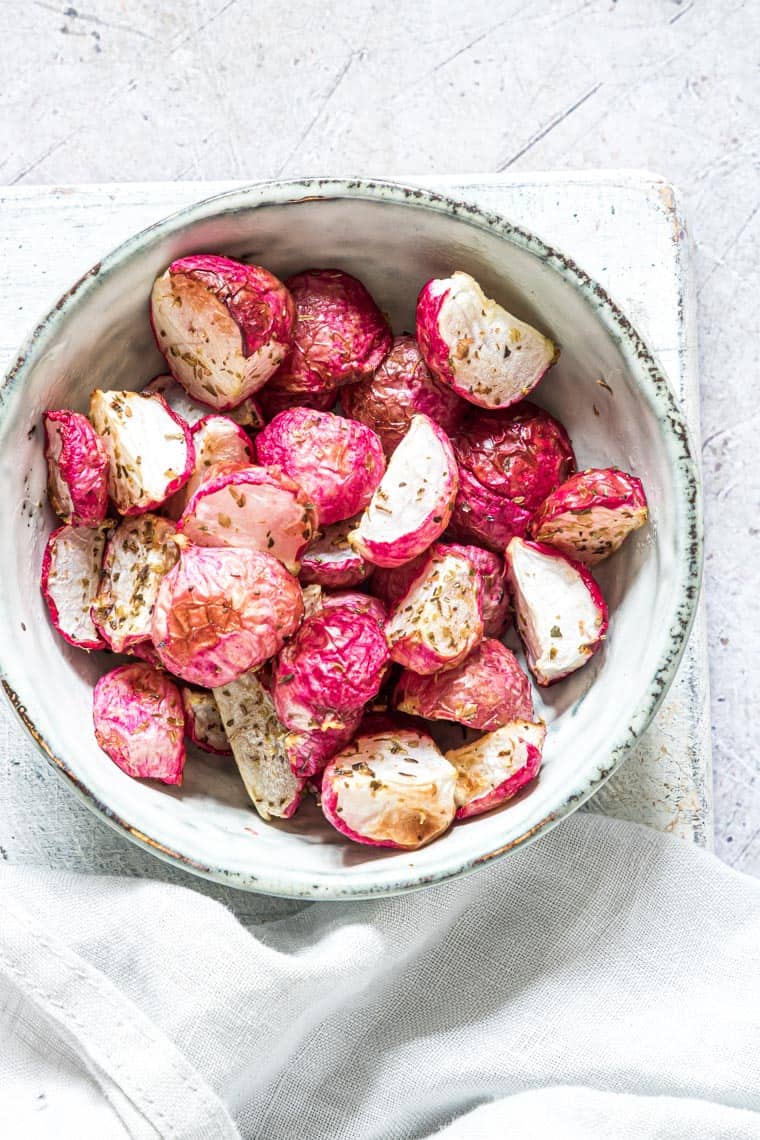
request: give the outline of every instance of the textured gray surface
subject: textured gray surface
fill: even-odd
[[[760,229],[758,186],[760,99],[757,54],[760,7],[745,0],[539,0],[494,6],[487,0],[423,2],[303,2],[266,5],[236,0],[155,4],[142,0],[95,0],[82,11],[62,4],[5,2],[0,58],[7,81],[0,125],[0,179],[6,183],[241,178],[320,172],[387,174],[626,166],[658,169],[682,187],[691,218],[697,256],[707,540],[706,570],[716,790],[716,848],[725,859],[760,874],[760,769],[757,684],[752,663],[758,659],[760,491],[754,460],[754,438],[760,419],[753,355],[760,323],[756,292]]]

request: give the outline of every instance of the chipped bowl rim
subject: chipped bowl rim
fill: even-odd
[[[5,695],[36,746],[84,803],[109,825],[157,858],[201,877],[236,888],[281,897],[309,899],[362,899],[414,890],[467,873],[544,835],[594,795],[618,768],[651,721],[670,687],[681,659],[697,609],[703,566],[702,502],[700,474],[690,430],[667,376],[632,323],[603,287],[570,258],[529,231],[488,210],[428,189],[383,179],[316,177],[300,179],[263,181],[224,191],[175,211],[131,236],[106,255],[68,289],[31,332],[0,386],[0,426],[5,418],[7,392],[23,384],[28,371],[57,335],[58,327],[103,278],[114,274],[151,244],[191,224],[221,215],[304,202],[362,199],[447,215],[504,240],[535,256],[580,293],[620,350],[639,391],[657,416],[672,477],[671,487],[679,509],[673,532],[677,539],[675,566],[677,604],[674,608],[657,668],[619,737],[610,743],[608,761],[583,778],[581,785],[544,818],[503,846],[455,859],[433,874],[378,875],[378,883],[352,884],[349,870],[340,878],[313,870],[308,874],[237,872],[202,862],[147,835],[102,802],[38,731],[13,680],[13,663],[5,661],[0,641],[0,677]]]

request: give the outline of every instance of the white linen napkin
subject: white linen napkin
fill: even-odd
[[[538,843],[463,879],[405,896],[358,903],[313,905],[286,919],[247,929],[228,910],[196,890],[144,881],[2,867],[0,882],[0,1116],[8,1137],[144,1138],[297,1140],[401,1140],[438,1135],[446,1140],[516,1137],[725,1140],[760,1138],[760,884],[723,866],[713,856],[635,825],[579,813]]]

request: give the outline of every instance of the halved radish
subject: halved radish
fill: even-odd
[[[455,666],[467,656],[483,637],[482,602],[482,585],[480,577],[470,561],[443,544],[433,548],[430,558],[390,616],[385,628],[391,659],[417,673],[430,674]]]
[[[171,409],[192,428],[197,423],[209,415],[209,406],[193,399],[179,383],[169,373],[154,377],[142,390],[146,394],[161,394]],[[226,410],[225,416],[241,426],[253,430],[257,430],[264,426],[264,416],[256,399],[251,396],[234,408]]]
[[[608,626],[607,606],[595,580],[586,568],[547,545],[513,538],[506,551],[507,571],[513,595],[517,625],[526,649],[529,666],[539,684],[548,686],[581,667],[600,648]]]
[[[450,278],[429,280],[423,287],[418,298],[416,323],[419,348],[428,367],[435,377],[471,403],[487,408],[504,408],[520,400],[532,390],[559,355],[554,343],[533,327],[508,312],[495,301],[486,297],[478,283],[467,273],[455,272]]]
[[[96,527],[78,527],[67,524],[54,531],[49,537],[43,557],[41,580],[41,587],[54,628],[71,644],[83,649],[105,649],[106,643],[92,619],[91,612],[93,603],[97,595],[107,534],[114,523],[106,522]]]
[[[240,466],[250,466],[255,461],[252,441],[243,428],[226,415],[207,415],[196,422],[192,428],[192,434],[195,453],[194,469],[188,481],[172,498],[166,505],[167,511],[174,520],[179,519],[192,496],[202,483],[214,473],[219,465]]]
[[[108,479],[109,461],[105,447],[87,418],[79,413],[64,410],[46,411],[44,418],[46,441],[45,451],[48,467],[48,491],[51,504],[57,515],[65,522],[78,526],[98,526],[105,518],[108,506]]]
[[[272,699],[251,670],[233,681],[215,688],[213,693],[233,755],[247,792],[258,812],[264,820],[292,817],[300,803],[306,781],[293,774],[285,749],[286,730],[278,720]]]
[[[358,526],[349,536],[350,543],[365,559],[379,566],[394,567],[410,561],[424,550],[442,534],[449,522],[458,486],[458,471],[451,444],[446,435],[427,415],[414,415],[408,432],[391,457],[385,474]]]
[[[304,553],[301,561],[300,580],[305,583],[316,583],[329,588],[344,588],[357,585],[369,577],[375,569],[349,544],[348,535],[358,523],[358,516],[325,527]]]
[[[337,728],[299,732],[289,732],[285,738],[285,749],[292,769],[295,775],[302,778],[312,778],[322,771],[330,759],[352,739],[356,732],[362,719],[362,711],[360,708],[343,728]]]
[[[151,298],[151,320],[158,347],[165,356],[171,373],[193,398],[221,412],[236,407],[268,381],[284,359],[291,345],[294,314],[293,300],[282,282],[266,269],[215,255],[194,255],[174,261],[154,285]]]
[[[232,753],[215,697],[212,691],[182,686],[181,692],[186,724],[186,733],[190,740],[204,751],[218,755],[231,755]]]
[[[532,718],[534,711],[529,680],[512,652],[496,639],[484,639],[458,666],[425,677],[407,670],[403,671],[394,692],[394,707],[405,713],[433,720],[447,720],[485,731],[493,730],[515,720]]]
[[[92,618],[105,641],[115,652],[124,652],[129,646],[138,644],[150,638],[152,614],[161,581],[179,559],[179,549],[174,541],[175,527],[169,520],[150,513],[123,519],[108,537],[98,592],[93,604]]]
[[[226,465],[216,469],[214,474],[202,483],[190,500],[178,523],[178,530],[200,547],[238,547],[268,553],[277,558],[293,573],[298,573],[301,556],[315,533],[318,523],[315,507],[297,484],[277,469]]]
[[[107,391],[96,390],[90,398],[90,418],[105,447],[109,460],[108,490],[120,514],[128,515],[138,514],[161,505],[189,479],[194,465],[194,449],[189,426],[171,410],[162,396],[125,391]]]
[[[316,507],[321,524],[327,525],[353,516],[367,507],[385,471],[385,460],[380,440],[372,430],[361,423],[327,412],[296,407],[278,414],[256,437],[257,458],[262,465],[279,468],[302,488]]]
[[[455,797],[457,807],[456,818],[463,819],[494,809],[513,796],[537,775],[541,765],[546,728],[543,722],[515,720],[458,749],[446,752],[446,759],[455,767],[457,774]]]
[[[384,635],[375,617],[370,614],[358,612],[344,605],[328,608],[305,620],[293,638],[282,650],[275,671],[273,695],[279,718],[292,731],[305,731],[345,728],[379,689],[386,672],[388,652]]]
[[[95,736],[100,747],[127,775],[137,778],[154,778],[171,785],[181,784],[186,755],[184,742],[185,720],[180,692],[175,683],[163,672],[143,663],[135,663],[119,667],[100,678],[95,687],[93,698],[93,717]]]
[[[632,531],[645,525],[648,515],[647,501],[640,479],[615,468],[585,470],[569,478],[545,500],[532,521],[530,530],[533,537],[588,566],[601,562],[617,550]]]
[[[227,684],[248,671],[257,667],[280,650],[285,640],[300,624],[303,608],[299,584],[274,557],[259,552],[241,549],[205,548],[189,545],[181,551],[180,561],[162,580],[154,609],[151,634],[164,666],[178,677],[206,689]]]
[[[427,734],[389,726],[386,730],[360,735],[333,758],[324,770],[321,785],[321,806],[326,818],[341,833],[356,842],[372,846],[414,850],[434,840],[448,828],[454,817],[456,772]]]
[[[484,627],[484,636],[488,638],[501,638],[505,631],[511,612],[511,605],[507,585],[504,559],[495,553],[478,546],[449,543],[447,548],[468,558],[478,572],[483,586],[482,597],[482,612]]]

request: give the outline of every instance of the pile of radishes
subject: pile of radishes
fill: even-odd
[[[648,515],[640,480],[615,468],[577,472],[572,446],[561,423],[525,399],[559,355],[553,342],[488,298],[465,272],[424,284],[417,305],[416,336],[396,336],[363,284],[341,270],[308,270],[283,283],[265,269],[218,256],[198,255],[175,261],[153,286],[150,321],[170,371],[141,391],[94,391],[88,415],[52,410],[45,417],[50,502],[64,523],[48,540],[41,583],[55,628],[72,645],[132,657],[103,676],[94,689],[94,734],[105,753],[127,774],[181,784],[188,738],[206,751],[233,755],[252,801],[264,819],[292,817],[308,788],[315,792],[327,819],[344,835],[364,844],[413,849],[436,838],[454,822],[499,806],[538,775],[546,729],[534,712],[530,681],[503,638],[513,611],[536,683],[547,686],[583,666],[603,643],[608,608],[588,567],[609,556]],[[445,751],[441,726],[462,725],[460,747]]]

